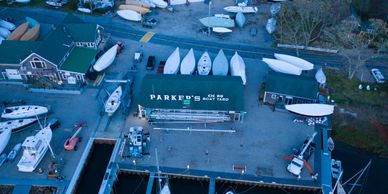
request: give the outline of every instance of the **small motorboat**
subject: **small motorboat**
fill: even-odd
[[[119,45],[117,44],[116,44],[113,46],[99,58],[93,66],[93,69],[98,72],[100,72],[107,68],[108,67],[112,64],[117,54],[117,50]]]
[[[204,26],[212,28],[215,27],[231,28],[235,27],[235,23],[234,20],[221,17],[211,16],[212,17],[207,17],[200,19],[200,21]]]
[[[30,23],[26,22],[22,24],[17,27],[10,35],[7,39],[8,40],[19,40],[23,35],[23,34],[27,32],[29,25],[29,24]]]
[[[25,18],[28,23],[29,23],[29,27],[31,27],[31,28],[35,26],[40,25],[40,23],[36,20],[30,17],[27,17]]]
[[[143,15],[147,13],[149,13],[152,11],[148,8],[142,7],[143,6],[133,5],[121,5],[117,8],[120,10],[131,10]]]
[[[198,72],[198,74],[201,75],[208,75],[210,73],[212,66],[212,62],[210,57],[208,53],[209,52],[204,52],[200,58],[198,62],[198,68],[197,66]]]
[[[84,13],[88,13],[88,14],[92,12],[92,10],[87,8],[82,7],[78,7],[80,8],[77,8],[77,10]]]
[[[310,62],[295,56],[288,55],[284,54],[280,54],[276,53],[274,55],[276,59],[284,61],[289,63],[303,70],[312,70],[314,68],[314,64],[313,64]]]
[[[236,14],[235,21],[238,27],[242,28],[245,24],[246,23],[246,19],[243,13],[241,12],[239,12]]]
[[[284,61],[278,60],[277,59],[263,58],[262,60],[273,70],[277,72],[288,74],[299,75],[301,75],[302,71],[301,69],[295,66]]]
[[[27,118],[25,119],[21,119],[11,120],[3,122],[0,122],[0,132],[5,131],[3,130],[11,129],[13,133],[14,132],[17,132],[24,128],[33,124],[38,120],[35,118]]]
[[[329,115],[333,114],[334,110],[334,106],[333,105],[325,104],[293,104],[291,105],[287,105],[285,106],[286,110],[287,110],[293,113],[306,116],[315,117],[320,117]]]
[[[133,21],[141,21],[142,19],[142,18],[141,14],[135,11],[131,10],[118,10],[116,13],[122,18],[126,20]]]
[[[0,28],[0,36],[6,39],[11,35],[11,33],[8,29],[1,27]]]
[[[120,86],[116,88],[114,92],[110,94],[110,95],[105,103],[105,112],[108,113],[109,116],[111,116],[116,112],[119,107],[121,103],[122,91],[122,87]]]
[[[29,41],[34,41],[38,39],[39,38],[40,30],[40,24],[37,25],[28,30],[27,31],[20,39],[20,40]]]
[[[221,34],[224,34],[232,32],[232,30],[227,28],[221,27],[213,27],[212,30],[213,32]]]
[[[230,63],[231,69],[231,75],[234,76],[240,76],[242,80],[243,85],[245,85],[247,81],[246,78],[246,72],[245,67],[246,69],[245,63],[241,56],[236,51],[232,58],[231,59]]]
[[[168,58],[166,62],[164,67],[163,74],[177,74],[180,68],[180,60],[179,47],[177,47],[174,51]]]
[[[20,152],[22,145],[23,144],[19,143],[18,144],[17,143],[8,155],[7,158],[8,161],[13,161],[16,157],[19,152]]]
[[[4,109],[1,116],[2,118],[13,119],[25,118],[38,116],[39,115],[45,114],[48,112],[48,108],[42,106],[28,105],[24,105],[20,106],[16,106],[8,107],[4,108]]]
[[[222,49],[221,49],[215,58],[213,62],[212,73],[214,75],[221,75],[225,76],[227,75],[229,70],[229,66],[228,61]]]
[[[13,23],[0,19],[0,27],[2,27],[10,31],[15,30],[16,27]]]
[[[2,153],[7,145],[10,139],[12,131],[11,129],[7,129],[3,131],[0,134],[0,153]]]
[[[183,59],[180,66],[180,70],[181,74],[184,74],[189,75],[193,73],[195,69],[196,63],[193,49],[191,48],[187,54]]]
[[[258,9],[257,7],[243,6],[226,6],[228,7],[224,7],[224,10],[228,12],[235,13],[241,12],[244,13],[255,13],[259,10]]]
[[[272,34],[276,29],[276,24],[277,22],[275,18],[271,18],[267,20],[266,29],[269,34]]]

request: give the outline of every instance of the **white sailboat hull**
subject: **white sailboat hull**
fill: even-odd
[[[208,53],[209,52],[204,52],[198,62],[198,68],[197,66],[198,71],[198,74],[201,75],[208,75],[210,73],[212,66],[212,62],[210,57]]]
[[[325,116],[333,114],[334,110],[334,106],[333,105],[323,104],[293,104],[291,105],[286,105],[285,107],[288,111],[301,115],[310,116],[314,117]]]
[[[234,76],[240,76],[242,80],[243,84],[244,85],[245,85],[247,80],[246,79],[245,63],[242,58],[241,55],[240,57],[236,51],[233,57],[232,57],[230,62],[231,68],[231,75]]]
[[[141,14],[135,11],[131,10],[120,10],[116,12],[120,17],[126,20],[133,21],[141,21],[142,19],[142,18]]]
[[[0,122],[0,132],[7,130],[7,129],[11,129],[13,133],[14,132],[15,132],[22,128],[30,125],[36,122],[38,120],[35,118],[28,118],[26,119],[21,119],[13,120],[2,122]]]
[[[244,7],[236,6],[226,6],[228,7],[224,7],[224,10],[228,12],[235,13],[241,12],[244,13],[256,13],[258,11],[257,7],[252,7],[248,6]]]
[[[224,33],[228,33],[232,32],[232,30],[227,28],[221,27],[213,27],[212,30],[214,32],[223,34]]]
[[[168,6],[167,2],[166,2],[162,0],[151,0],[152,3],[156,5],[156,7],[164,9],[165,8]]]
[[[277,72],[296,75],[301,75],[302,70],[299,68],[293,65],[283,61],[275,59],[263,58],[262,60],[273,70]]]
[[[3,112],[1,116],[2,118],[13,119],[25,118],[30,117],[34,117],[38,115],[44,114],[48,112],[48,110],[46,107],[40,106],[26,105],[22,105],[24,106],[20,106],[6,107],[3,111]]]
[[[91,10],[87,8],[83,8],[81,7],[77,9],[79,11],[85,13],[91,13]]]
[[[165,74],[177,74],[179,70],[180,60],[179,47],[177,47],[174,51],[168,58],[166,61],[165,66],[163,72]]]
[[[3,38],[8,38],[8,35],[9,37],[11,33],[8,29],[1,27],[0,27],[0,36],[5,37]]]
[[[105,104],[105,112],[107,112],[109,116],[113,115],[114,111],[115,113],[119,107],[121,103],[122,91],[122,87],[120,86],[110,95]]]
[[[187,54],[183,59],[180,66],[180,70],[181,74],[188,75],[192,74],[194,72],[196,64],[194,53],[193,49],[191,48]]]
[[[289,63],[303,70],[312,70],[314,68],[314,64],[298,57],[293,56],[289,55],[275,53],[274,55],[276,59],[284,61]]]
[[[0,133],[0,155],[3,152],[9,141],[11,136],[12,130],[10,129],[8,129]]]
[[[227,75],[229,70],[229,66],[228,61],[222,49],[221,49],[215,58],[213,62],[212,73],[214,75],[220,75],[225,76]]]
[[[112,47],[97,60],[93,67],[94,70],[98,72],[102,71],[108,67],[112,64],[117,54],[117,50],[118,46],[117,44]]]
[[[2,27],[10,31],[14,30],[15,28],[16,30],[16,26],[14,24],[1,19],[0,20],[0,27]]]

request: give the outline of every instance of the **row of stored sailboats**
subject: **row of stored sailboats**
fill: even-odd
[[[196,67],[199,75],[209,75],[211,71],[213,75],[227,76],[229,69],[229,64],[227,59],[222,49],[218,53],[213,62],[212,61],[209,53],[205,51],[201,56],[197,63],[194,55],[194,50],[191,48],[184,58],[181,60],[179,49],[178,46],[168,58],[164,67],[163,74],[176,74],[179,72],[184,75],[189,75],[194,73]],[[236,52],[233,56],[230,61],[230,71],[232,76],[240,76],[245,86],[246,80],[245,63],[241,56]]]

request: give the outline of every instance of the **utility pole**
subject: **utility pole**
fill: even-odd
[[[212,1],[210,0],[208,6],[208,17],[212,16],[211,15],[211,7]],[[208,36],[210,36],[211,32],[211,30],[209,26],[208,28]]]

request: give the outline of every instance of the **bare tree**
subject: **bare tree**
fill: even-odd
[[[278,22],[277,30],[275,33],[275,37],[279,41],[283,43],[301,44],[304,46],[309,46],[313,42],[320,38],[324,29],[328,26],[332,25],[339,21],[344,17],[350,14],[348,0],[296,0],[294,1],[285,3],[277,18]]]
[[[339,24],[325,30],[325,38],[329,41],[339,49],[339,54],[343,56],[346,60],[347,66],[348,78],[352,79],[357,71],[364,65],[369,58],[375,57],[380,54],[370,47],[373,45],[379,50],[387,43],[386,39],[387,31],[384,21],[380,20],[370,20],[370,27],[366,30],[362,30],[358,22],[354,19],[349,18],[349,19],[344,20]]]

